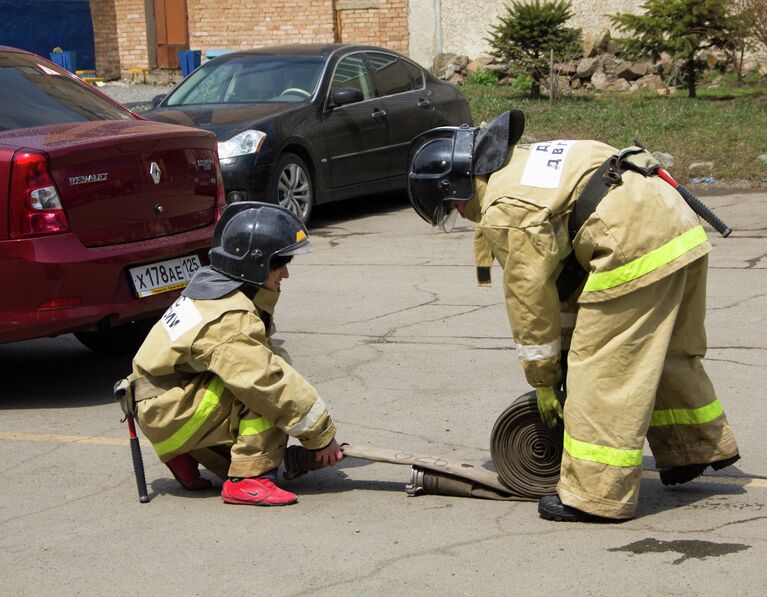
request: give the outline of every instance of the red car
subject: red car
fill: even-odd
[[[224,203],[224,192],[214,134],[197,129],[148,121],[127,110],[66,71],[36,55],[0,45],[0,321],[0,343],[73,333],[83,344],[99,352],[131,352],[155,320],[178,295],[196,269],[206,264],[213,228]]]

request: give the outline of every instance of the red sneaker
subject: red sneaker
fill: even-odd
[[[281,506],[295,504],[298,500],[295,494],[281,489],[268,478],[245,478],[235,480],[229,479],[223,483],[222,498],[224,503],[263,506]]]
[[[201,477],[198,467],[198,462],[192,458],[189,454],[182,454],[165,463],[171,471],[176,480],[187,490],[198,490],[209,489],[212,485],[210,480]]]

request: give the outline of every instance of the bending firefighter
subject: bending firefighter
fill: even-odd
[[[672,186],[656,175],[658,163],[640,146],[621,151],[597,141],[554,141],[515,146],[525,126],[521,111],[506,112],[483,129],[446,127],[425,132],[410,144],[409,193],[413,207],[425,221],[449,231],[457,214],[477,223],[475,243],[480,284],[489,284],[493,257],[501,266],[508,317],[524,373],[536,390],[540,415],[551,427],[564,417],[564,449],[557,495],[541,497],[538,510],[542,517],[559,521],[616,520],[632,518],[637,510],[644,442],[646,436],[665,485],[690,482],[709,466],[718,470],[738,460],[738,449],[719,400],[700,360],[706,353],[705,316],[707,254],[712,248],[695,212]],[[566,385],[567,399],[562,410],[560,387]]]
[[[344,458],[335,438],[336,429],[324,403],[315,390],[291,365],[287,355],[271,342],[273,312],[280,293],[281,280],[288,277],[287,265],[293,256],[311,250],[306,229],[293,214],[278,206],[253,202],[238,202],[226,207],[216,227],[210,256],[211,266],[198,271],[188,287],[152,329],[133,360],[133,374],[122,382],[122,390],[127,392],[123,407],[134,411],[137,422],[159,456],[186,490],[210,488],[210,481],[200,476],[198,462],[224,479],[222,498],[225,503],[272,506],[296,503],[297,497],[273,484],[290,435],[298,439],[326,467]]]

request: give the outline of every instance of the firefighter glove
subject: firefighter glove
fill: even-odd
[[[558,420],[563,419],[563,410],[553,386],[535,388],[537,399],[537,405],[541,419],[550,428],[556,427]]]

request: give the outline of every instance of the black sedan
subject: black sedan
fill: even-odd
[[[374,47],[337,44],[277,46],[225,54],[200,66],[164,98],[157,98],[156,108],[144,116],[154,120],[203,128],[216,133],[227,201],[256,200],[275,202],[289,208],[306,222],[314,205],[370,194],[405,189],[408,144],[414,136],[433,127],[471,123],[469,105],[457,87],[436,78],[414,62],[390,50]]]

